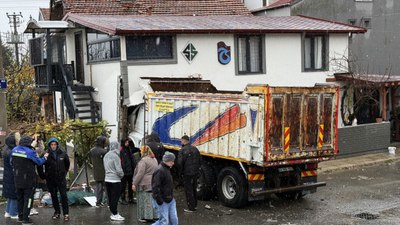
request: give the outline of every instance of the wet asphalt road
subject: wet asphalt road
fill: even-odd
[[[231,209],[223,206],[217,201],[199,201],[198,212],[191,214],[183,213],[184,199],[182,189],[175,190],[180,224],[206,225],[232,225],[237,224],[244,225],[277,224],[310,224],[314,225],[325,224],[352,224],[373,225],[400,224],[400,162],[397,163],[389,163],[356,169],[333,172],[326,174],[320,174],[319,181],[327,181],[328,185],[318,189],[317,193],[307,196],[300,200],[294,201],[285,201],[272,196],[263,201],[252,203],[242,209]],[[110,213],[107,207],[99,208],[84,206],[72,206],[70,210],[71,222],[52,221],[51,216],[54,211],[50,208],[38,208],[39,215],[31,217],[35,224],[69,224],[73,225],[130,224],[143,224],[136,221],[136,205],[119,205],[120,214],[126,218],[126,222],[111,222],[109,218]],[[14,225],[19,224],[15,221],[1,217],[0,224]],[[357,218],[355,214],[361,214],[363,218]],[[4,205],[1,205],[0,210],[4,213]],[[212,209],[204,208],[207,203]],[[374,219],[369,218],[378,216]]]

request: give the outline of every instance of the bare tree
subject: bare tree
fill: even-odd
[[[384,74],[373,74],[369,73],[369,66],[363,66],[359,64],[357,58],[351,55],[348,57],[341,55],[338,57],[333,57],[331,60],[331,64],[334,68],[336,80],[341,82],[342,86],[341,87],[342,94],[341,99],[341,114],[343,123],[347,125],[357,116],[360,117],[369,117],[372,121],[386,113],[382,111],[380,97],[386,98],[387,90],[384,84],[391,80],[391,66],[388,66]]]

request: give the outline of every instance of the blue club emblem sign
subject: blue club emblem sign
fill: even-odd
[[[219,64],[220,62],[223,66],[224,65],[228,64],[231,60],[231,47],[226,45],[223,41],[221,41],[217,43],[218,58]]]
[[[192,63],[193,59],[194,59],[198,52],[192,43],[188,43],[181,53],[188,62],[189,64]]]
[[[0,78],[0,90],[5,89],[7,88],[7,84],[6,79],[2,78]]]

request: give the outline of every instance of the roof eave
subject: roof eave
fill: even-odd
[[[65,21],[71,21],[71,22],[79,24],[85,27],[88,27],[102,32],[111,35],[116,35],[117,30],[115,29],[117,28],[112,28],[103,26],[99,26],[99,25],[88,22],[89,21],[79,19],[79,17],[75,17],[74,14],[70,13],[67,13],[62,20]]]
[[[297,15],[300,17],[312,19],[321,21],[328,22],[340,25],[344,25],[347,26],[352,27],[358,30],[359,31],[350,32],[353,33],[365,33],[369,30],[367,28],[356,26],[340,22],[329,20],[327,20],[319,18],[313,17],[302,15]]]
[[[195,29],[197,30],[189,29],[184,29],[176,30],[172,29],[154,30],[125,30],[116,28],[114,35],[125,35],[142,33],[143,34],[148,33],[146,34],[153,33],[163,33],[176,34],[185,33],[203,34],[212,33],[221,34],[225,33],[240,34],[256,34],[279,33],[301,33],[305,32],[312,33],[347,33],[345,34],[352,33],[363,33],[363,31],[336,30],[279,30],[266,30],[244,29]],[[96,28],[90,27],[94,29]]]

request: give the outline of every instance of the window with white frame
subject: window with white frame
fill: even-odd
[[[305,71],[327,70],[328,53],[327,49],[328,45],[328,37],[325,35],[314,35],[306,34],[303,40],[303,61],[304,65],[303,66]]]
[[[259,35],[250,35],[246,36],[237,36],[236,42],[237,68],[237,74],[245,74],[264,73],[264,55],[263,50],[264,46],[263,41],[263,37]]]

